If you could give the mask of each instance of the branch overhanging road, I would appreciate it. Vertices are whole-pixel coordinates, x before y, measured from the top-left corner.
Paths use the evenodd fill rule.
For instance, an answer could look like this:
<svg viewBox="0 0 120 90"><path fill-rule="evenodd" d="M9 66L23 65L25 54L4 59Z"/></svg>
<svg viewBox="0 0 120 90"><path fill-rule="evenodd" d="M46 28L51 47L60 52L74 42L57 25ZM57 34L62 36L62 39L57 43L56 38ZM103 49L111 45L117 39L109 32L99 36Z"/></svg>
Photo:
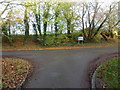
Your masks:
<svg viewBox="0 0 120 90"><path fill-rule="evenodd" d="M103 48L86 48L76 49L58 50L49 50L31 51L3 51L2 54L4 56L13 56L25 59L33 63L34 69L34 70L31 77L30 76L30 80L27 80L27 81L24 86L24 87L31 88L89 88L90 86L90 82L85 78L88 77L86 74L89 65L91 61L100 56L109 54L113 53L118 52L118 47L105 47Z"/></svg>

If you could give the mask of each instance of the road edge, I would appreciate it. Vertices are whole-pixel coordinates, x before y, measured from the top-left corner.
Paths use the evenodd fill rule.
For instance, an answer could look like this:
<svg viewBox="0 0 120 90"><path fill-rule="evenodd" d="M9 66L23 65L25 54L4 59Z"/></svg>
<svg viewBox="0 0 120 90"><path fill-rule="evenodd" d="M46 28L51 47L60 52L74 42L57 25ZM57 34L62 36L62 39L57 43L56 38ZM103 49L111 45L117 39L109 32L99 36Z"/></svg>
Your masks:
<svg viewBox="0 0 120 90"><path fill-rule="evenodd" d="M96 69L103 63L107 60L114 57L118 57L118 52L113 52L115 53L112 53L100 56L91 61L90 62L88 66L88 75L90 84L90 88L94 89L101 88L105 88L105 86L103 82L101 82L103 81L97 78L96 77L97 74ZM100 82L102 86L98 87L96 87L96 83L99 82ZM98 84L97 86L99 86Z"/></svg>

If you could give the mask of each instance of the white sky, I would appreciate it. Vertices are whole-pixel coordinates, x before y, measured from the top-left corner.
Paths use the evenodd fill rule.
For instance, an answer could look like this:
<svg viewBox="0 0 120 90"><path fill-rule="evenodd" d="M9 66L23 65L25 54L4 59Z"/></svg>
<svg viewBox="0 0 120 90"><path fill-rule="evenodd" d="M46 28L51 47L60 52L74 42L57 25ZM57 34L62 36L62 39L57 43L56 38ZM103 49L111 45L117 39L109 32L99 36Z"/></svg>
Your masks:
<svg viewBox="0 0 120 90"><path fill-rule="evenodd" d="M120 0L0 0L0 2L3 1L58 1L71 2L71 1L74 2L92 2L96 1L99 2L103 2L107 3L117 1L117 2L120 1Z"/></svg>
<svg viewBox="0 0 120 90"><path fill-rule="evenodd" d="M93 1L101 2L105 2L107 5L107 3L117 1L117 2L120 1L120 0L41 0L44 1L60 1L69 2L73 1L71 2L95 2ZM38 0L30 0L33 1L40 1Z"/></svg>

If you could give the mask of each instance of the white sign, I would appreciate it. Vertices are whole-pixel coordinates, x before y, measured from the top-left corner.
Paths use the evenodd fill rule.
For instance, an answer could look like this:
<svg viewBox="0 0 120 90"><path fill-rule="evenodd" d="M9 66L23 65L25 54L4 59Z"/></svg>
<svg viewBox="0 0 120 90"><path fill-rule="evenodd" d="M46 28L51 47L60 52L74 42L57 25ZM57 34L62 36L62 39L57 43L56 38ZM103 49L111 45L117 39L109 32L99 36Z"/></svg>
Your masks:
<svg viewBox="0 0 120 90"><path fill-rule="evenodd" d="M85 39L82 37L78 37L78 41L81 41L79 40L83 41Z"/></svg>

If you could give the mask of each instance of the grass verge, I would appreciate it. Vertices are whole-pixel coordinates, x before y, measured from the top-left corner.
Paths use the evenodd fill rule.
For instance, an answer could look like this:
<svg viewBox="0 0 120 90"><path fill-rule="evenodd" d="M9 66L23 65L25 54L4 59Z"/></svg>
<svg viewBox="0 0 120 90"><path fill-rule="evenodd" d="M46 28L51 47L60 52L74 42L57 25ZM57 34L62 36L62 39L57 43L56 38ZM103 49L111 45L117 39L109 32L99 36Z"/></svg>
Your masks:
<svg viewBox="0 0 120 90"><path fill-rule="evenodd" d="M2 58L2 88L17 88L23 81L30 70L32 66L31 65L29 62L21 59L15 58L10 58L4 57L6 58Z"/></svg>
<svg viewBox="0 0 120 90"><path fill-rule="evenodd" d="M107 47L118 46L118 43L116 42L105 42L103 43L85 43L81 44L83 43L77 44L79 43L76 44L72 43L74 44L69 43L68 45L68 43L60 46L48 46L50 47L46 46L45 47L38 45L33 45L31 44L23 45L19 46L21 45L15 46L3 45L2 49L0 49L2 51L6 51L21 50L43 50L58 49L68 49L83 48L92 48Z"/></svg>
<svg viewBox="0 0 120 90"><path fill-rule="evenodd" d="M118 64L119 64L118 60L120 60L120 57L115 57L111 59L102 64L98 67L96 71L97 71L98 75L97 73L97 78L99 78L103 81L107 88L119 88L120 86L120 82L119 84L120 77L118 73L119 73L118 70L119 72L118 68Z"/></svg>
<svg viewBox="0 0 120 90"><path fill-rule="evenodd" d="M45 45L43 45L43 42L41 40L39 41L40 40L36 41L34 40L34 36L29 36L29 39L27 43L25 44L23 44L24 40L24 35L16 35L14 36L13 34L14 39L13 40L12 46L10 46L6 38L4 36L2 39L2 49L1 47L0 51L6 51L21 50L42 50L57 49L70 49L74 48L72 49L77 48L92 48L97 47L95 48L101 47L105 47L118 46L118 42L119 44L120 42L117 38L112 39L108 39L108 41L103 40L95 38L97 39L90 41L84 41L84 43L78 43L77 38L75 40L71 38L72 39L69 39L64 37L63 39L64 34L61 39L56 39L59 41L55 41L54 37L48 35L47 38L47 40L45 40Z"/></svg>

